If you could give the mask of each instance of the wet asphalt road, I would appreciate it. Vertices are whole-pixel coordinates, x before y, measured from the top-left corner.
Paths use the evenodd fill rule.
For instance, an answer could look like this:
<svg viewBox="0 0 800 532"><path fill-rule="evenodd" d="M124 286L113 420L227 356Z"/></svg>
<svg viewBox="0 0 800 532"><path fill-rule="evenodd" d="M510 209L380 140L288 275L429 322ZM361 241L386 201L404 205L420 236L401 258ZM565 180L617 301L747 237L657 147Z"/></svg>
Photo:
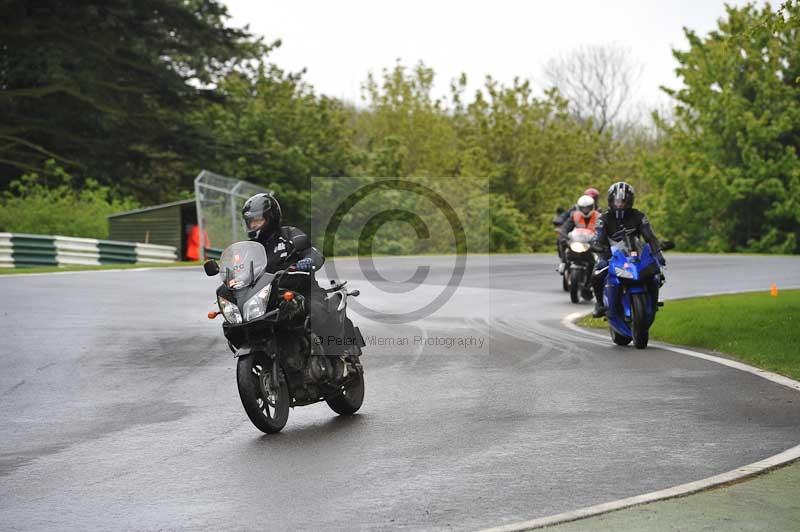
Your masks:
<svg viewBox="0 0 800 532"><path fill-rule="evenodd" d="M293 410L282 434L265 437L248 422L237 395L234 366L217 321L206 320L216 283L197 270L175 269L0 278L0 530L359 530L392 529L472 530L566 511L707 477L766 457L800 443L800 397L789 389L726 367L658 349L619 348L562 328L560 318L589 304L571 305L553 270L553 258L541 256L470 257L466 274L444 307L400 326L380 323L380 313L412 311L435 297L450 278L449 258L377 259L377 270L390 281L409 279L419 264L432 266L425 284L410 292L390 293L386 282L371 286L354 260L339 261L339 274L362 291L360 315L351 314L365 335L366 401L358 416L338 419L324 403ZM800 259L785 257L673 256L664 297L781 286L800 286Z"/></svg>

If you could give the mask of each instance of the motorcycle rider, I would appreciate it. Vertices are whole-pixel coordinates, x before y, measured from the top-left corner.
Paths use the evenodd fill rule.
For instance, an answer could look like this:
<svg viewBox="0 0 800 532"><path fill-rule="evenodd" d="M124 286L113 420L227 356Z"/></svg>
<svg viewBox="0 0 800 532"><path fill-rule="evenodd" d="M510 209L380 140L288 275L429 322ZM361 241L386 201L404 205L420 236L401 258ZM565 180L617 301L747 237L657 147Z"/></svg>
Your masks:
<svg viewBox="0 0 800 532"><path fill-rule="evenodd" d="M590 187L584 191L583 195L587 195L591 197L594 201L594 209L599 211L599 204L600 192L596 188Z"/></svg>
<svg viewBox="0 0 800 532"><path fill-rule="evenodd" d="M572 227L565 232L563 231L564 225L574 220L575 213L583 210L577 203L568 210L558 215L554 218L553 222L557 229L557 250L560 262L557 268L559 275L563 275L566 265L566 244L567 246L566 235L575 227ZM579 200L587 196L593 201L593 206L591 210L598 210L599 191L591 186L585 190Z"/></svg>
<svg viewBox="0 0 800 532"><path fill-rule="evenodd" d="M572 215L560 228L560 235L562 239L566 241L569 233L576 228L585 228L594 231L600 214L595 208L596 202L590 195L582 195L578 200L576 204L577 210L574 211Z"/></svg>
<svg viewBox="0 0 800 532"><path fill-rule="evenodd" d="M322 266L325 260L322 254L312 246L309 237L299 229L292 226L281 226L282 211L278 200L271 194L261 193L253 196L246 201L242 209L242 215L250 240L262 244L265 248L267 256L266 272L273 273L279 270L291 269L312 274ZM337 318L328 310L327 295L312 276L310 293L306 294L312 329L328 354L337 350L337 343L332 339L341 337Z"/></svg>
<svg viewBox="0 0 800 532"><path fill-rule="evenodd" d="M558 214L554 217L553 222L554 226L559 227L567 221L577 209L577 205L574 205L569 209ZM590 187L581 194L590 196L595 201L595 209L599 210L599 202L600 193L596 188Z"/></svg>
<svg viewBox="0 0 800 532"><path fill-rule="evenodd" d="M661 266L666 266L660 243L652 229L646 215L633 207L635 196L635 191L631 185L622 181L614 183L607 192L608 209L599 216L596 225L596 230L592 245L593 249L599 253L599 257L593 273L593 288L596 298L593 316L598 317L605 315L606 310L603 299L603 292L608 270L608 262L611 256L611 245L609 240L618 241L624 239L624 229L634 230L633 236L641 236L650 246L654 256ZM657 293L658 287L654 287L656 292L653 296L657 299Z"/></svg>

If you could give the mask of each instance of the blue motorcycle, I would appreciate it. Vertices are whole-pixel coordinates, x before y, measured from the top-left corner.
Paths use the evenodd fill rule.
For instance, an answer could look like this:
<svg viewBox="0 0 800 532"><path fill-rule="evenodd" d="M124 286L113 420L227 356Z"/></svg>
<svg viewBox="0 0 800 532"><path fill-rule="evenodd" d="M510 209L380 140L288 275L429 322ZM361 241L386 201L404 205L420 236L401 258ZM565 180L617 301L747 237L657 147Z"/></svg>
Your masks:
<svg viewBox="0 0 800 532"><path fill-rule="evenodd" d="M611 246L612 256L609 262L604 298L611 337L615 344L625 346L633 341L635 348L646 349L649 339L649 331L658 309L663 303L658 303L658 292L664 280L664 271L647 242L643 245L632 235L633 231L625 230L623 239ZM673 248L675 244L665 241L662 245L662 251Z"/></svg>

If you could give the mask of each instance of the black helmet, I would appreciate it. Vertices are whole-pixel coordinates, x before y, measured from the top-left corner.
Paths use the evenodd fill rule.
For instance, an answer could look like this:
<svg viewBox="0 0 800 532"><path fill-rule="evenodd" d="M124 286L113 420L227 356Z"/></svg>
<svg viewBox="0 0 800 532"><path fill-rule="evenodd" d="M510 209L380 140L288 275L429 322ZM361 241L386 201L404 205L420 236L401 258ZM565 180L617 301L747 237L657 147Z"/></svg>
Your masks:
<svg viewBox="0 0 800 532"><path fill-rule="evenodd" d="M627 210L631 209L634 203L635 193L633 187L626 182L620 181L612 185L608 190L607 197L609 210L618 218L622 218Z"/></svg>
<svg viewBox="0 0 800 532"><path fill-rule="evenodd" d="M242 209L242 214L246 231L250 240L258 240L262 233L268 234L280 227L282 213L280 205L275 197L270 194L262 193L253 196L246 201Z"/></svg>

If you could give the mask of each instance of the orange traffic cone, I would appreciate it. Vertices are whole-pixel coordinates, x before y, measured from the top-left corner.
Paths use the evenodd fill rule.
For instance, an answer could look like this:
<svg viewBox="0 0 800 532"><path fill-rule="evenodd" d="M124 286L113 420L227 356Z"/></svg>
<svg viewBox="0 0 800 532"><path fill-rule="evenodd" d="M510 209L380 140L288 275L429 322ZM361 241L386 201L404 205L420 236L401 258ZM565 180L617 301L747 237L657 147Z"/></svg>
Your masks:
<svg viewBox="0 0 800 532"><path fill-rule="evenodd" d="M770 293L772 297L777 297L778 295L778 288L776 284L774 283L773 282L770 289Z"/></svg>

